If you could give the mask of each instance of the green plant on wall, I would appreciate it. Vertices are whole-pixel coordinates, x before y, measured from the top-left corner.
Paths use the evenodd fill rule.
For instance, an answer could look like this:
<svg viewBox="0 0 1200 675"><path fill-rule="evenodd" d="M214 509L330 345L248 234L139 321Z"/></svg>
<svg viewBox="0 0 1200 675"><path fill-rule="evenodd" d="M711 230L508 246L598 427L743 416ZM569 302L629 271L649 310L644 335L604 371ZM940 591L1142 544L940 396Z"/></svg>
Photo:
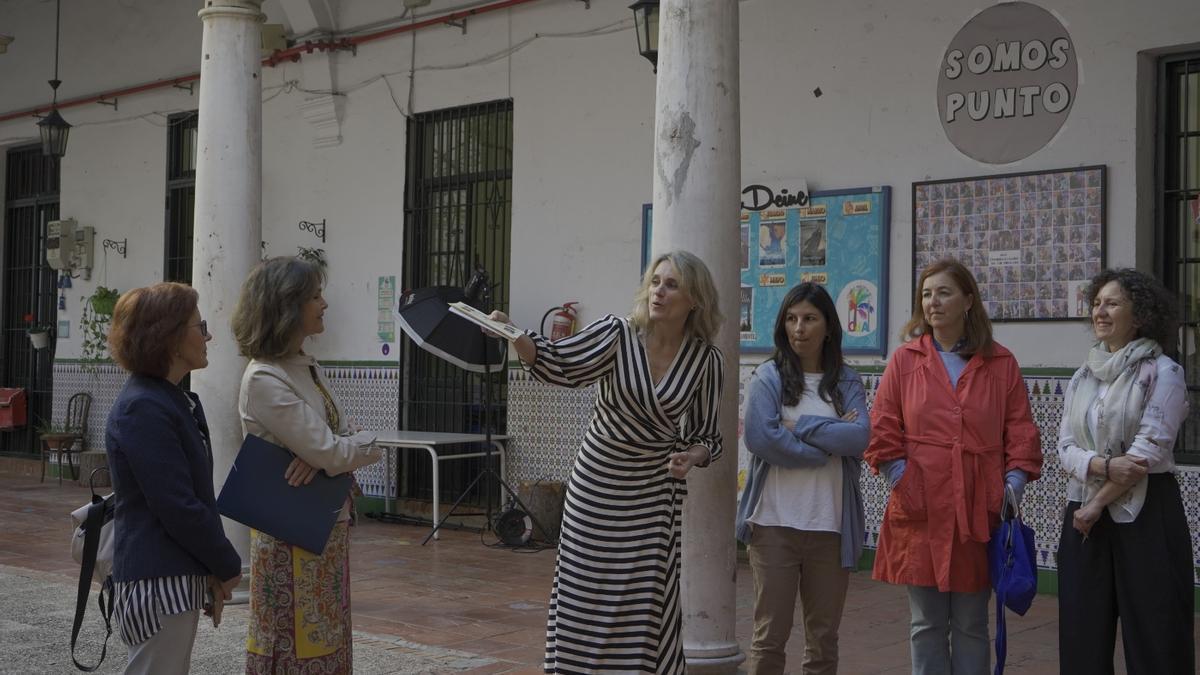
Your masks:
<svg viewBox="0 0 1200 675"><path fill-rule="evenodd" d="M53 436L74 435L79 430L69 426L64 422L57 422L50 420L43 420L34 425L34 431L39 437L46 436Z"/></svg>
<svg viewBox="0 0 1200 675"><path fill-rule="evenodd" d="M99 365L107 360L107 336L112 314L112 308L118 295L116 290L99 287L90 298L81 298L82 311L79 322L82 338L81 360L83 369L92 374L96 374Z"/></svg>
<svg viewBox="0 0 1200 675"><path fill-rule="evenodd" d="M98 286L89 299L89 303L96 314L102 316L107 316L111 317L120 292L116 289L111 289L104 286Z"/></svg>

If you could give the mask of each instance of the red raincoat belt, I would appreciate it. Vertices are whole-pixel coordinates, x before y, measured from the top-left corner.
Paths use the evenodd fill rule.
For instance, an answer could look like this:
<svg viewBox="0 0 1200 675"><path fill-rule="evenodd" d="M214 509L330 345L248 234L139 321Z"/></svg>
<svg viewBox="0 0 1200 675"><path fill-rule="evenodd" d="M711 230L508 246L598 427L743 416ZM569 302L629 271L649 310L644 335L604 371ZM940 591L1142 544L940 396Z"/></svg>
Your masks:
<svg viewBox="0 0 1200 675"><path fill-rule="evenodd" d="M988 512L986 481L986 468L979 456L1002 451L1003 447L999 445L981 446L968 446L963 444L961 437L951 442L941 438L922 436L909 436L907 440L913 444L950 448L951 453L952 487L954 492L955 518L960 542L973 541L987 543L991 536ZM965 479L969 471L971 478L970 483Z"/></svg>

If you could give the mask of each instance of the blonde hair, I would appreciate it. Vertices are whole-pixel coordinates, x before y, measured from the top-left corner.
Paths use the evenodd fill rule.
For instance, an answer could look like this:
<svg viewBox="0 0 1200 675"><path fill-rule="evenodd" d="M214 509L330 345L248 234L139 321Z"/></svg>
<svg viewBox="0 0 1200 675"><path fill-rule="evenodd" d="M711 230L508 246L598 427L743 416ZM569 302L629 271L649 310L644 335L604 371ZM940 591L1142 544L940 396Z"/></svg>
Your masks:
<svg viewBox="0 0 1200 675"><path fill-rule="evenodd" d="M656 269L664 261L670 262L678 274L681 287L692 299L696 307L689 314L685 323L685 332L696 336L709 343L713 341L723 320L719 307L719 297L710 273L704 262L692 253L680 250L660 254L654 258L645 270L640 288L635 296L632 310L628 318L631 324L640 331L646 331L649 327L649 309L650 285Z"/></svg>

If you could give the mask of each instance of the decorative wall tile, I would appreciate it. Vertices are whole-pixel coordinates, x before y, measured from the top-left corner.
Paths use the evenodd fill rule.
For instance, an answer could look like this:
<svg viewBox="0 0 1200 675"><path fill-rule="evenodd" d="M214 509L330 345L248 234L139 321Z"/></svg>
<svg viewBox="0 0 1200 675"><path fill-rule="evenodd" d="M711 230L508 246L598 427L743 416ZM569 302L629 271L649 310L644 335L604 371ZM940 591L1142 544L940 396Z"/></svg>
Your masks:
<svg viewBox="0 0 1200 675"><path fill-rule="evenodd" d="M325 368L325 373L338 399L350 421L366 429L398 429L398 399L400 372L399 367L363 367L335 366ZM365 496L395 498L397 493L396 476L386 476L385 462L381 461L354 471Z"/></svg>
<svg viewBox="0 0 1200 675"><path fill-rule="evenodd" d="M510 439L507 447L506 468L510 481L539 480L566 481L592 415L596 390L592 387L577 389L551 386L535 381L523 369L509 369L508 428Z"/></svg>
<svg viewBox="0 0 1200 675"><path fill-rule="evenodd" d="M127 371L114 364L99 364L93 369L86 370L81 363L55 362L53 366L52 418L59 423L64 418L68 401L73 394L87 392L93 395L87 423L86 450L105 450L105 429L108 413L128 378Z"/></svg>

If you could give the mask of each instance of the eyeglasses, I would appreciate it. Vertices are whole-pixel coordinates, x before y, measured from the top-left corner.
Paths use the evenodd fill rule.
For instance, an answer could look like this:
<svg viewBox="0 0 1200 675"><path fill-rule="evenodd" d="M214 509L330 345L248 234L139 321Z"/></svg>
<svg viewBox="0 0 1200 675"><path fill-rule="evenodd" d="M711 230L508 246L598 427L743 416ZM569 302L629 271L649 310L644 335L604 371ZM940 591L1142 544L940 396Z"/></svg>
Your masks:
<svg viewBox="0 0 1200 675"><path fill-rule="evenodd" d="M202 320L197 324L193 324L191 325L199 327L201 335L206 338L210 336L207 326L207 320Z"/></svg>

